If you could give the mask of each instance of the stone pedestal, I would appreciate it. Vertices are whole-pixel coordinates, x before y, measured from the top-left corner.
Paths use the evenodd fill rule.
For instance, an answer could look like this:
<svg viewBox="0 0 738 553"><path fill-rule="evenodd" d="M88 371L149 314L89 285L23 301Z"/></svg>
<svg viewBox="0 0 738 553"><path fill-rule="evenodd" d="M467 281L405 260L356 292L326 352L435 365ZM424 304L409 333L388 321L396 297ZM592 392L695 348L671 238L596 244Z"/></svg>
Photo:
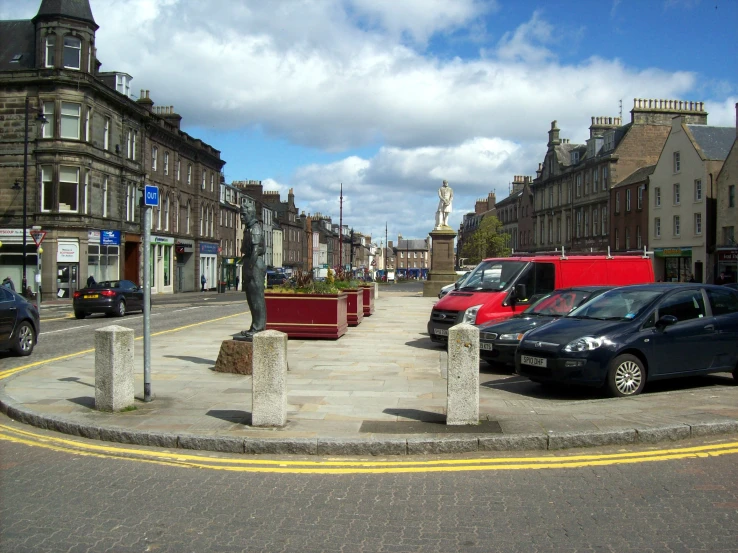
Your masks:
<svg viewBox="0 0 738 553"><path fill-rule="evenodd" d="M253 371L253 342L241 341L233 339L222 341L220 351L213 371L218 372L247 375L251 375Z"/></svg>
<svg viewBox="0 0 738 553"><path fill-rule="evenodd" d="M95 330L95 408L101 411L116 412L134 405L134 330L117 325L113 325Z"/></svg>
<svg viewBox="0 0 738 553"><path fill-rule="evenodd" d="M430 234L431 238L431 265L428 278L424 283L423 292L423 297L437 297L442 287L452 283L456 281L458 277L454 269L454 241L456 234L449 226L434 229Z"/></svg>

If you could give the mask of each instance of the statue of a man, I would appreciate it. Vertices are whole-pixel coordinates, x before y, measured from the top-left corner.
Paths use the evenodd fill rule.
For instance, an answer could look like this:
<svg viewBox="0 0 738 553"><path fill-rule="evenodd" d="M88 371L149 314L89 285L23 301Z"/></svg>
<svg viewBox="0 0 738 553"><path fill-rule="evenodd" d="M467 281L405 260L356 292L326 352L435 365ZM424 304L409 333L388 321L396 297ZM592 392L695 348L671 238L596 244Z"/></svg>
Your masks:
<svg viewBox="0 0 738 553"><path fill-rule="evenodd" d="M448 217L452 210L453 191L451 187L448 186L448 181L443 179L442 187L438 190L439 202L436 214L436 228L448 226Z"/></svg>
<svg viewBox="0 0 738 553"><path fill-rule="evenodd" d="M241 221L244 226L243 237L241 248L242 258L242 280L252 320L251 327L247 330L242 331L241 335L247 339L251 339L255 333L265 330L266 326L266 308L264 295L265 285L266 268L263 256L265 252L265 241L263 228L257 219L254 209L243 205L240 214Z"/></svg>

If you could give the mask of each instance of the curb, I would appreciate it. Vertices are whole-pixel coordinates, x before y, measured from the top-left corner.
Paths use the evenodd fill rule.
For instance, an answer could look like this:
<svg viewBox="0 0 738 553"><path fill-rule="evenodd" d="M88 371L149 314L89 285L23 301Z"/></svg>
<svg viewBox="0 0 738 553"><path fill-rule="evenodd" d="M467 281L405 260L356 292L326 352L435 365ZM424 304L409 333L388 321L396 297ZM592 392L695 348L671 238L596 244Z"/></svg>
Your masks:
<svg viewBox="0 0 738 553"><path fill-rule="evenodd" d="M616 445L651 444L662 442L674 442L690 438L731 434L738 434L738 420L726 419L651 427L640 427L588 432L562 432L492 435L487 434L458 436L427 435L407 437L330 438L326 437L306 438L237 438L217 435L175 434L130 430L112 426L87 425L58 418L38 414L0 395L0 411L13 420L39 428L99 441L174 449L196 450L254 455L350 455L373 456L450 454L497 451L547 451Z"/></svg>

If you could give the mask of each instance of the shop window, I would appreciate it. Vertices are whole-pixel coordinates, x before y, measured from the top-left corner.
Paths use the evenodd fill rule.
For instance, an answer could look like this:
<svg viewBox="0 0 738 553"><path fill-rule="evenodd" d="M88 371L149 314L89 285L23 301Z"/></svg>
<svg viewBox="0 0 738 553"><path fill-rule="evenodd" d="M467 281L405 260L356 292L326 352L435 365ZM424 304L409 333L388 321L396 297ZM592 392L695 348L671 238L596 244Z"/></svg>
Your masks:
<svg viewBox="0 0 738 553"><path fill-rule="evenodd" d="M97 282L108 280L114 280L118 279L119 273L119 246L109 246L94 244L88 244L88 273L93 276Z"/></svg>

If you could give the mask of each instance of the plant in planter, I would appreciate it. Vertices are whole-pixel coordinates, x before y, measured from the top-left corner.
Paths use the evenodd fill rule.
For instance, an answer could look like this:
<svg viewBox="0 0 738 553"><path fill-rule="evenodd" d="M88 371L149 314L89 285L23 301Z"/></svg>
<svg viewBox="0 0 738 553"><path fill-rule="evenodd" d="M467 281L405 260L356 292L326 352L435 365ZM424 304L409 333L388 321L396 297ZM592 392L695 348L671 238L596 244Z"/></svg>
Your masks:
<svg viewBox="0 0 738 553"><path fill-rule="evenodd" d="M346 272L343 268L339 268L336 272L334 285L346 293L348 298L347 305L348 310L347 314L349 326L358 326L361 322L364 315L363 300L364 296L363 291L359 287L359 281L354 278L352 274Z"/></svg>

